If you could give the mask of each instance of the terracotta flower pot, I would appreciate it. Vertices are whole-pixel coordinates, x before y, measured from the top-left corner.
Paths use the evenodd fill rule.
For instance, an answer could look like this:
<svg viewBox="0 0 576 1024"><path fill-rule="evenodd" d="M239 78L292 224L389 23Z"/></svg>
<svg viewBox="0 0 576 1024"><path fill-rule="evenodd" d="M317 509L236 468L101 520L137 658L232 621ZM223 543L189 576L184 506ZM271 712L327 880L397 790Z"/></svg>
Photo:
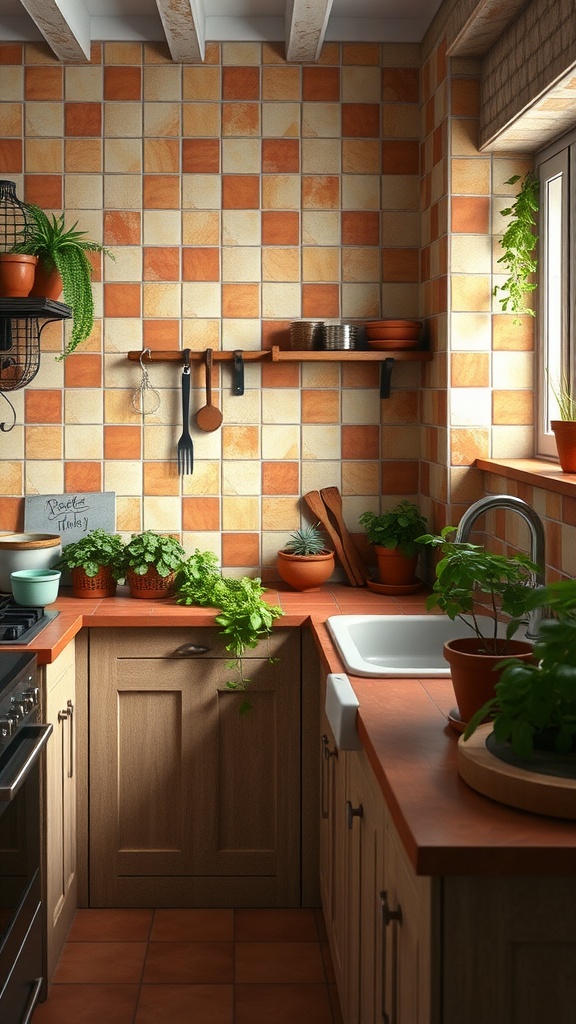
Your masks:
<svg viewBox="0 0 576 1024"><path fill-rule="evenodd" d="M389 586L405 586L414 582L417 559L417 555L408 558L398 550L374 545L374 550L377 560L380 583Z"/></svg>
<svg viewBox="0 0 576 1024"><path fill-rule="evenodd" d="M135 598L146 599L159 599L167 597L171 592L175 577L175 573L171 573L165 577L160 576L154 566L150 566L147 573L143 575L138 574L129 569L127 571L126 578L130 591L131 596Z"/></svg>
<svg viewBox="0 0 576 1024"><path fill-rule="evenodd" d="M479 653L480 642L476 636L451 640L444 644L444 657L449 663L453 686L460 716L463 722L467 723L479 708L495 695L495 686L501 674L495 668L504 658L513 657L526 662L533 659L533 647L528 641L511 640L506 643L506 653L494 655ZM502 640L502 647L506 641Z"/></svg>
<svg viewBox="0 0 576 1024"><path fill-rule="evenodd" d="M555 436L560 464L563 472L576 473L576 421L557 420L551 422L550 426Z"/></svg>
<svg viewBox="0 0 576 1024"><path fill-rule="evenodd" d="M0 253L0 297L17 297L22 298L28 296L33 286L37 257L31 255L7 253Z"/></svg>
<svg viewBox="0 0 576 1024"><path fill-rule="evenodd" d="M74 596L78 598L105 598L114 596L116 592L116 582L113 577L110 567L101 565L99 573L95 576L89 577L81 567L74 568L70 571Z"/></svg>
<svg viewBox="0 0 576 1024"><path fill-rule="evenodd" d="M330 577L335 567L335 559L333 551L326 551L316 555L296 555L286 551L280 550L277 557L277 567L280 577L292 587L297 590L303 592L319 590L321 585Z"/></svg>
<svg viewBox="0 0 576 1024"><path fill-rule="evenodd" d="M63 287L61 275L55 266L47 270L45 265L40 259L36 267L33 285L29 295L32 297L42 297L54 300L58 300L62 292Z"/></svg>

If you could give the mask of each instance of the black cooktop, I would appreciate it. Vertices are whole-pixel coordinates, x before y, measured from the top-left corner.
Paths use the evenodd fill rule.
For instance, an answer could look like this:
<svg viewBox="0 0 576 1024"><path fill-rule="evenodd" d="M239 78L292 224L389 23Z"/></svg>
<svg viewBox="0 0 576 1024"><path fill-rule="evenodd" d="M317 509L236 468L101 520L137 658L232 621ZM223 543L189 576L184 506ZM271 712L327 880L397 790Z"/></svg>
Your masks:
<svg viewBox="0 0 576 1024"><path fill-rule="evenodd" d="M0 600L0 644L26 644L42 631L59 613L58 611L48 611L42 607L32 607L18 605L10 595L1 595Z"/></svg>

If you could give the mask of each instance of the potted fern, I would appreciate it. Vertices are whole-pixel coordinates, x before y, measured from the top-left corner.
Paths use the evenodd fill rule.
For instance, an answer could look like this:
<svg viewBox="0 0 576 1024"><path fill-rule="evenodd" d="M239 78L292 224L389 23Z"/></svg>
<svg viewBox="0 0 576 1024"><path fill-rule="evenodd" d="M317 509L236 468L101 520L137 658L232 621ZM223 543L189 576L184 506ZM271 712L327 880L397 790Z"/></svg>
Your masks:
<svg viewBox="0 0 576 1024"><path fill-rule="evenodd" d="M296 590L307 592L319 590L320 586L332 575L335 567L335 559L334 552L326 548L324 538L319 528L320 524L307 525L294 532L285 548L278 552L277 567L280 577Z"/></svg>
<svg viewBox="0 0 576 1024"><path fill-rule="evenodd" d="M78 541L65 545L57 565L59 569L70 569L74 597L82 598L104 598L114 596L117 584L124 576L124 545L120 537L100 528L96 528Z"/></svg>
<svg viewBox="0 0 576 1024"><path fill-rule="evenodd" d="M125 549L126 578L132 598L156 599L168 596L172 589L176 574L186 557L185 550L173 536L158 534L152 531L145 531L139 534L133 534Z"/></svg>
<svg viewBox="0 0 576 1024"><path fill-rule="evenodd" d="M91 334L94 321L94 307L91 280L92 268L87 252L99 252L114 259L112 252L102 244L85 238L86 232L77 230L77 221L70 227L66 227L64 214L49 217L39 206L31 204L27 207L33 222L27 226L26 239L13 245L13 252L38 257L34 284L29 296L57 299L63 290L64 301L72 310L72 332L65 350L60 358L64 358Z"/></svg>
<svg viewBox="0 0 576 1024"><path fill-rule="evenodd" d="M558 385L550 384L557 403L560 419L550 421L550 426L555 436L559 460L563 472L576 473L576 398L570 384L567 376L563 374Z"/></svg>

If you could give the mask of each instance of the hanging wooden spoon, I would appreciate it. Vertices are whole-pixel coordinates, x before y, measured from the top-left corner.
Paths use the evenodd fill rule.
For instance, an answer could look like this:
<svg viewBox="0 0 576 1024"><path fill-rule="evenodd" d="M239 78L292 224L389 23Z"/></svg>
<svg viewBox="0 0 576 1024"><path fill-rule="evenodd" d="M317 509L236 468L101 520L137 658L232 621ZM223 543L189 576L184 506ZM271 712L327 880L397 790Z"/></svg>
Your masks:
<svg viewBox="0 0 576 1024"><path fill-rule="evenodd" d="M221 411L212 403L212 378L213 350L209 347L205 352L206 394L206 405L199 409L196 416L196 422L198 427L207 432L211 432L216 430L221 426L223 418Z"/></svg>

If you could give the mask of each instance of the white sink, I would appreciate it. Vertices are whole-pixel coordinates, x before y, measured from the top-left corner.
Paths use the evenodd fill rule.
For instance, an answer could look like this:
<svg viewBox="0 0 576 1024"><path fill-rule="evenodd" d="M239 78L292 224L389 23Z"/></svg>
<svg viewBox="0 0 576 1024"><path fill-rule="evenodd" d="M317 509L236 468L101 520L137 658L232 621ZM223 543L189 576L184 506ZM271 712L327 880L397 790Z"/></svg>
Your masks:
<svg viewBox="0 0 576 1024"><path fill-rule="evenodd" d="M450 639L472 635L470 628L458 619L453 621L444 615L425 614L421 615L338 615L327 618L327 624L346 669L351 675L375 677L432 677L449 675L449 667L443 656L443 644Z"/></svg>

